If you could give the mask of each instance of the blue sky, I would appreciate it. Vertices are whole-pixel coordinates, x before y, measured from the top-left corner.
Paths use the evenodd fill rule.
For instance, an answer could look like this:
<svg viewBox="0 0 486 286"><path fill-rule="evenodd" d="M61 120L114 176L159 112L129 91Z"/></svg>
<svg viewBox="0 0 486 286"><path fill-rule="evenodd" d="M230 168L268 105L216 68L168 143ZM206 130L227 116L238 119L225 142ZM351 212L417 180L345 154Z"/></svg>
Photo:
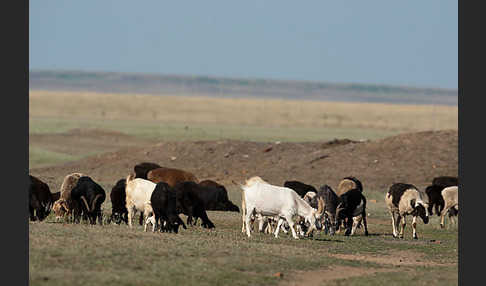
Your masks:
<svg viewBox="0 0 486 286"><path fill-rule="evenodd" d="M256 78L285 79L348 83L388 84L405 86L457 88L458 80L458 2L445 0L411 1L169 1L103 1L97 0L69 1L31 0L29 11L29 68L34 69L104 71Z"/></svg>

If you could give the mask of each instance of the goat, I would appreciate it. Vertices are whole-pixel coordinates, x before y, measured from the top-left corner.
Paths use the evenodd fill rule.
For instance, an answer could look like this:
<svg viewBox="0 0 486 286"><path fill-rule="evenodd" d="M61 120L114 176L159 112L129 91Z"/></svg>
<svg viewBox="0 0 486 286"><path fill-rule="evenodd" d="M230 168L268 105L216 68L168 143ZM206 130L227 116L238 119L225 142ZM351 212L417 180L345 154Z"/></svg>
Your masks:
<svg viewBox="0 0 486 286"><path fill-rule="evenodd" d="M199 196L200 196L200 186L196 183L192 181L184 181L186 182L181 182L175 185L174 188L176 195L177 211L186 215L187 217L187 225L193 225L192 221L194 217L195 218L201 218L202 222L201 225L205 228L214 228L215 226L208 217L206 211L204 207L204 203Z"/></svg>
<svg viewBox="0 0 486 286"><path fill-rule="evenodd" d="M80 205L82 210L83 216L88 218L91 224L96 224L96 220L98 217L98 222L101 226L102 222L102 214L101 205L105 200L106 196L105 192L101 186L94 181L88 176L81 176L77 182L76 186L72 189L71 194L71 199L75 202ZM74 221L79 223L79 217L81 213L75 209L74 214Z"/></svg>
<svg viewBox="0 0 486 286"><path fill-rule="evenodd" d="M259 223L259 232L267 233L269 234L274 232L273 228L278 224L278 217L272 216L265 216L258 214L254 215L250 213L250 224L249 226L252 231L253 229L254 220L258 219ZM244 192L241 192L242 198L241 196L242 224L242 233L246 233L246 208ZM268 183L261 178L256 176L245 181L250 184L257 181ZM282 230L287 233L286 227L288 227L288 223L284 223L282 226ZM238 185L237 183L233 181L234 184Z"/></svg>
<svg viewBox="0 0 486 286"><path fill-rule="evenodd" d="M433 215L433 211L435 208L435 213L439 216L444 207L444 200L441 193L444 188L443 186L439 185L431 185L426 187L425 192L426 193L428 197L429 203L428 211L430 215Z"/></svg>
<svg viewBox="0 0 486 286"><path fill-rule="evenodd" d="M429 221L428 204L428 199L426 195L418 190L418 188L411 184L399 183L394 183L389 189L389 190L385 196L385 202L392 218L393 235L396 239L398 236L398 228L401 220L402 223L399 237L403 239L406 222L406 215L412 215L413 239L418 239L416 231L416 221L418 215L426 225Z"/></svg>
<svg viewBox="0 0 486 286"><path fill-rule="evenodd" d="M52 209L56 215L56 222L64 218L65 219L70 220L74 210L78 212L80 211L80 207L77 203L72 201L71 196L71 191L76 185L80 177L85 176L84 174L80 173L74 173L66 175L64 179L60 188L60 198L56 201L55 201Z"/></svg>
<svg viewBox="0 0 486 286"><path fill-rule="evenodd" d="M324 227L324 230L327 235L328 231L331 235L334 235L336 228L335 222L336 220L336 210L338 205L340 201L338 196L332 189L329 185L324 185L319 188L317 193L310 200L310 204L313 208L317 208L319 199L322 199L324 208L323 212L324 216L321 217L321 223Z"/></svg>
<svg viewBox="0 0 486 286"><path fill-rule="evenodd" d="M223 211L240 212L239 208L232 202L228 199L228 193L226 189L223 185L217 183L211 180L204 180L198 184L200 192L199 196L204 203L205 210Z"/></svg>
<svg viewBox="0 0 486 286"><path fill-rule="evenodd" d="M45 219L50 213L53 202L52 196L48 185L37 178L29 174L30 181L29 188L29 206L30 220L33 221L37 220L41 221Z"/></svg>
<svg viewBox="0 0 486 286"><path fill-rule="evenodd" d="M135 178L135 174L129 174L126 179L126 207L128 214L128 224L131 229L133 227L132 222L134 216L137 211L143 212L144 217L150 218L149 216L153 211L150 205L150 200L152 193L155 188L156 184L148 180L143 179L139 178ZM152 220L147 220L144 227L144 231L146 231L148 222Z"/></svg>
<svg viewBox="0 0 486 286"><path fill-rule="evenodd" d="M253 177L246 181L246 185L240 185L245 198L246 215L245 222L247 236L251 237L249 225L251 214L259 214L263 216L278 216L279 218L275 233L277 239L279 231L284 219L288 222L294 238L299 239L295 231L294 226L293 216L298 215L303 217L310 225L306 235L308 235L316 229L316 221L321 217L323 208L322 201L319 201L319 207L317 210L313 208L300 197L296 192L289 188L271 185L265 182L259 177Z"/></svg>
<svg viewBox="0 0 486 286"><path fill-rule="evenodd" d="M358 188L356 188L346 192L339 197L339 203L336 208L336 224L339 228L341 220L345 220L346 224L346 229L345 236L353 235L355 232L358 225L362 221L365 229L364 233L366 237L368 234L366 214L366 199L362 193Z"/></svg>
<svg viewBox="0 0 486 286"><path fill-rule="evenodd" d="M444 220L445 214L451 210L454 210L448 214L451 219L454 215L458 215L455 213L458 212L459 208L458 193L458 187L456 186L451 186L443 189L441 193L444 200L445 204L440 216L441 216L441 220L440 224L441 228L444 228Z"/></svg>
<svg viewBox="0 0 486 286"><path fill-rule="evenodd" d="M165 231L178 233L179 226L182 225L183 229L188 229L184 223L178 215L176 207L176 196L175 192L168 184L164 182L156 183L156 186L151 196L150 203L154 213L154 218L153 227L152 231L154 232L160 222L161 231Z"/></svg>
<svg viewBox="0 0 486 286"><path fill-rule="evenodd" d="M126 184L126 179L119 179L113 188L110 193L110 198L112 205L112 213L107 222L109 224L112 220L116 224L120 224L122 221L128 224L128 212L126 206L126 190L125 192Z"/></svg>

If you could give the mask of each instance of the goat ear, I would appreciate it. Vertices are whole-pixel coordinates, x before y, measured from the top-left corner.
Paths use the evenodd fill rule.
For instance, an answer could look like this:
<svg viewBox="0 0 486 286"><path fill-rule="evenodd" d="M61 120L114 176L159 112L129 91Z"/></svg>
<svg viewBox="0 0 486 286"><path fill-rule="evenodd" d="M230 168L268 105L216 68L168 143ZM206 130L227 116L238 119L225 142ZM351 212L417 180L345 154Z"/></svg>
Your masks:
<svg viewBox="0 0 486 286"><path fill-rule="evenodd" d="M414 199L413 198L410 202L412 209L415 209L416 200Z"/></svg>

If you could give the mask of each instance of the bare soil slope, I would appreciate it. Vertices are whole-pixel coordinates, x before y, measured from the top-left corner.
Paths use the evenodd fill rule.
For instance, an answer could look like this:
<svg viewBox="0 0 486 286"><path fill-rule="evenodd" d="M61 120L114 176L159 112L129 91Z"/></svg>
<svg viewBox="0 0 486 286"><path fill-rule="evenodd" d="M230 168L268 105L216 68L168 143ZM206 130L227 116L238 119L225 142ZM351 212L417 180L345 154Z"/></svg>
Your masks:
<svg viewBox="0 0 486 286"><path fill-rule="evenodd" d="M298 180L317 186L327 184L335 189L341 178L348 176L357 176L363 183L365 189L384 192L393 182L405 182L414 184L421 189L431 182L433 177L443 175L458 176L458 130L447 130L403 134L375 141L357 142L345 139L326 142L300 143L266 143L225 140L221 141L165 142L137 147L129 147L57 166L31 169L30 173L46 181L53 192L58 189L65 175L72 172L81 172L89 175L103 184L114 184L118 179L126 177L135 164L146 161L155 162L163 166L179 168L195 173L199 179L212 179L229 185L233 180L239 183L251 176L257 175L274 184L282 185L285 180ZM79 135L79 141L86 135L83 131L69 135L70 144L76 144L75 135ZM116 141L115 134L110 134L110 140ZM57 144L62 136L56 136ZM124 136L121 140L130 140Z"/></svg>

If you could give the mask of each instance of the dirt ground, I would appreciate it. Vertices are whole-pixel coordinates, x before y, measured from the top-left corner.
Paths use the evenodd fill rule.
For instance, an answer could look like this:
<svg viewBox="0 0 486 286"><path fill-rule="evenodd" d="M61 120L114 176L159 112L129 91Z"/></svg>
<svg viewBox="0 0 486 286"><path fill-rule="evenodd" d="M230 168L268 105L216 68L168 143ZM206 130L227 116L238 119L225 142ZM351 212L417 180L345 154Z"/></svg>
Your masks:
<svg viewBox="0 0 486 286"><path fill-rule="evenodd" d="M75 130L64 134L31 135L30 141L47 146L57 146L59 152L81 153L94 144L101 148L105 148L109 152L60 165L31 169L29 173L50 184L52 193L59 188L64 176L73 172L81 172L89 175L99 182L114 184L118 179L126 177L128 173L133 171L133 166L141 162L155 162L163 166L179 168L192 172L200 179L212 179L224 184L230 184L234 181L239 183L252 176L257 175L274 184L282 185L286 180L299 180L317 187L327 183L334 189L343 177L354 176L361 180L365 189L385 192L390 185L395 182L411 183L420 188L425 188L434 177L443 175L458 176L458 130L432 131L402 134L379 140L360 142L342 139L325 142L299 143L288 143L272 142L268 143L235 141L231 140L213 141L157 142L132 137L124 134L99 130ZM134 147L117 147L128 146L127 142Z"/></svg>

